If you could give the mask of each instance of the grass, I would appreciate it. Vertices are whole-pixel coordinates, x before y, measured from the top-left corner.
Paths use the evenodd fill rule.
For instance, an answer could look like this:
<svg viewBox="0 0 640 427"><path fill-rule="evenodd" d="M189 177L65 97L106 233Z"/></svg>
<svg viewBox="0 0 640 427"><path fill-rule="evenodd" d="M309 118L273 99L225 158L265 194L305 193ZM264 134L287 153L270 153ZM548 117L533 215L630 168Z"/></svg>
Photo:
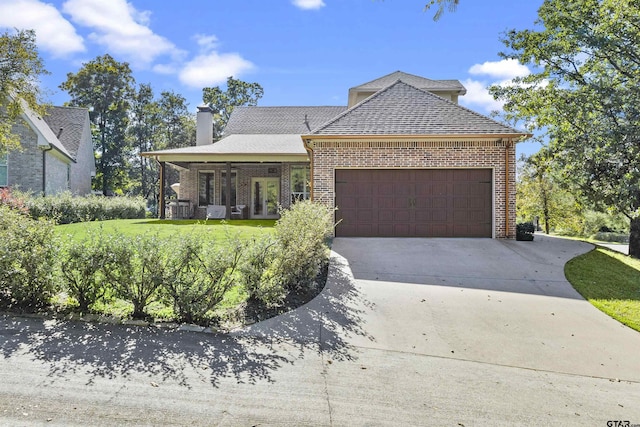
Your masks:
<svg viewBox="0 0 640 427"><path fill-rule="evenodd" d="M88 222L60 225L55 228L60 236L75 239L82 239L90 229L102 228L105 233L119 233L131 236L147 233L156 233L160 237L169 237L180 234L188 233L205 234L214 239L225 238L227 232L238 233L243 237L250 238L272 230L276 220L235 220L231 221L217 220L168 220L146 219L133 219L129 220L114 220L95 222Z"/></svg>
<svg viewBox="0 0 640 427"><path fill-rule="evenodd" d="M590 252L575 258L568 262L565 267L565 274L568 280L581 295L597 308L615 319L637 331L640 331L640 261L620 253L599 247Z"/></svg>

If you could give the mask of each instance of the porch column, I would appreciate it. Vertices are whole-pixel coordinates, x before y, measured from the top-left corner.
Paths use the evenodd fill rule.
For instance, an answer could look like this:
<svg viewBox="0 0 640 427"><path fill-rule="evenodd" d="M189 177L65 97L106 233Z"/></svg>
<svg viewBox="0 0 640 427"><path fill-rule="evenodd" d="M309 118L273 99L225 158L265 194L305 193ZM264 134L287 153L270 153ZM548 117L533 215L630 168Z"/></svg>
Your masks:
<svg viewBox="0 0 640 427"><path fill-rule="evenodd" d="M165 219L165 162L159 162L159 215L159 219Z"/></svg>
<svg viewBox="0 0 640 427"><path fill-rule="evenodd" d="M226 206L225 219L230 221L231 217L231 162L227 162L226 165L226 201L225 199Z"/></svg>

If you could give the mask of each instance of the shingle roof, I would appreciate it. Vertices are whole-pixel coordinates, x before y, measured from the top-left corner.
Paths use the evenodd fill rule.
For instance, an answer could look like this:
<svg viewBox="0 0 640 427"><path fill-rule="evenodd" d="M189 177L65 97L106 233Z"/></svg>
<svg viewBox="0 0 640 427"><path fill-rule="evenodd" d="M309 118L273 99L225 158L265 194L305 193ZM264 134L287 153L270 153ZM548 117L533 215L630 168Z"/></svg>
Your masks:
<svg viewBox="0 0 640 427"><path fill-rule="evenodd" d="M397 71L355 87L350 88L350 91L378 91L383 89L394 83L395 81L400 80L408 84L423 90L430 91L459 91L463 96L466 92L465 87L457 80L434 80L410 74L401 71Z"/></svg>
<svg viewBox="0 0 640 427"><path fill-rule="evenodd" d="M43 118L49 127L70 154L74 160L77 159L77 155L83 134L88 110L84 108L72 107L64 107L54 106L47 109L47 114Z"/></svg>
<svg viewBox="0 0 640 427"><path fill-rule="evenodd" d="M386 88L378 92L311 132L311 135L435 135L488 134L523 134L521 132L431 93L398 80Z"/></svg>
<svg viewBox="0 0 640 427"><path fill-rule="evenodd" d="M21 101L24 116L27 118L41 135L46 143L54 147L60 152L70 159L75 161L75 159L53 132L46 122L39 116L29 108L26 102ZM40 145L40 140L38 142Z"/></svg>
<svg viewBox="0 0 640 427"><path fill-rule="evenodd" d="M212 144L207 144L203 145L156 151L152 154L307 154L299 134L234 134L226 137Z"/></svg>
<svg viewBox="0 0 640 427"><path fill-rule="evenodd" d="M225 136L236 134L305 134L346 110L346 106L299 106L273 107L241 106L234 109L224 131Z"/></svg>

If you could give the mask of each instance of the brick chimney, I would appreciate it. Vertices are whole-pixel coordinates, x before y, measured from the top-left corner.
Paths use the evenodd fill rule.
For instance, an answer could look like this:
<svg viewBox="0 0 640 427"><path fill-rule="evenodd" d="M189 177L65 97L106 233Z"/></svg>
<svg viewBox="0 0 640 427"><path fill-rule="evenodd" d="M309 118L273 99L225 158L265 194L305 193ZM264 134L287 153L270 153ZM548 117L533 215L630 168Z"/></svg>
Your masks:
<svg viewBox="0 0 640 427"><path fill-rule="evenodd" d="M211 108L207 105L202 105L197 107L198 109L196 120L196 146L204 145L213 144L213 116Z"/></svg>

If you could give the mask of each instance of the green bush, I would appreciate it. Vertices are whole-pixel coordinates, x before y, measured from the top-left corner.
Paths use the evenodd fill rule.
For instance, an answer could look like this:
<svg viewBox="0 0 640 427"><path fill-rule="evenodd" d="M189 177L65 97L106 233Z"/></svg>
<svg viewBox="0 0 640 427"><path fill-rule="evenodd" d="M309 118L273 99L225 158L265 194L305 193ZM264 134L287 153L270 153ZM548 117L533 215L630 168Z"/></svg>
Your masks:
<svg viewBox="0 0 640 427"><path fill-rule="evenodd" d="M240 264L238 269L239 275L238 281L242 285L249 295L249 299L262 303L269 307L277 306L283 301L286 296L286 290L281 282L273 278L273 270L272 265L275 259L276 242L271 235L266 234L249 242L245 250Z"/></svg>
<svg viewBox="0 0 640 427"><path fill-rule="evenodd" d="M88 312L89 308L105 295L106 289L104 283L105 266L111 249L100 231L96 232L90 230L82 241L70 241L61 255L61 275L63 279L63 284L71 297L77 300L80 312L84 313Z"/></svg>
<svg viewBox="0 0 640 427"><path fill-rule="evenodd" d="M275 223L275 237L276 241L274 259L263 278L267 286L275 288L281 286L289 290L302 288L311 284L320 272L320 268L328 257L328 246L327 241L333 231L333 210L321 204L309 201L296 202L290 209L284 209L280 211L281 218Z"/></svg>
<svg viewBox="0 0 640 427"><path fill-rule="evenodd" d="M107 259L103 267L104 275L108 280L108 284L112 289L114 295L131 302L133 306L132 318L141 319L146 317L145 308L157 294L161 286L169 283L173 276L169 273L168 254L171 249L166 240L162 240L156 235L141 235L130 237L115 234L110 236L107 243L110 248Z"/></svg>
<svg viewBox="0 0 640 427"><path fill-rule="evenodd" d="M116 219L128 219L145 218L146 212L146 202L141 197L127 197L123 196L113 197L91 196L82 197L74 196L69 192L43 197L22 195L32 218L45 218L54 220L59 224L65 224L89 221L96 221Z"/></svg>
<svg viewBox="0 0 640 427"><path fill-rule="evenodd" d="M179 321L206 325L209 321L208 315L223 299L225 294L234 284L234 275L242 255L242 247L237 239L231 240L226 246L216 242L206 241L196 236L186 236L176 242L175 246L169 254L168 269L171 279L165 282L165 288L170 298Z"/></svg>
<svg viewBox="0 0 640 427"><path fill-rule="evenodd" d="M37 310L47 305L51 297L58 289L55 274L58 259L58 239L54 231L53 224L49 221L31 219L20 212L4 205L0 205L0 302L6 306L30 310Z"/></svg>

